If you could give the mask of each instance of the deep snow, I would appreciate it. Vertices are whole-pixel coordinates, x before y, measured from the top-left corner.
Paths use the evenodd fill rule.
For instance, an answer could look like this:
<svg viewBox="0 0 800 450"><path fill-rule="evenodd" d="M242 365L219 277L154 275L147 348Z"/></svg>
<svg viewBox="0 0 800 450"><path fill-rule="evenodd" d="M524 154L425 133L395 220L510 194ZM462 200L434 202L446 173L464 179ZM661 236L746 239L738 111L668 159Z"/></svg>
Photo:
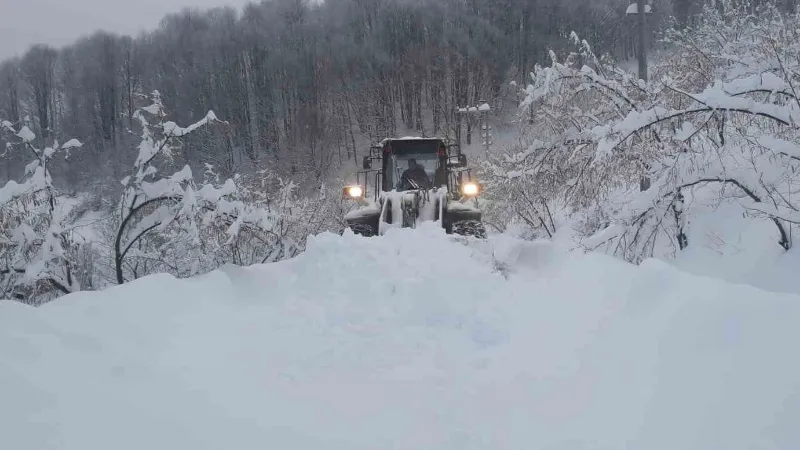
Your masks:
<svg viewBox="0 0 800 450"><path fill-rule="evenodd" d="M776 226L768 219L743 217L740 206L733 204L714 205L714 200L696 201L703 206L692 213L687 229L690 234L690 245L667 262L683 270L702 275L715 277L733 283L751 285L767 291L796 294L800 296L800 285L797 278L797 270L800 266L800 254L795 246L786 252L778 244L780 236ZM796 226L784 223L791 240L797 233Z"/></svg>
<svg viewBox="0 0 800 450"><path fill-rule="evenodd" d="M800 449L800 365L792 353L800 335L800 296L772 293L689 274L655 260L636 267L603 255L571 253L556 244L526 242L501 236L482 242L457 240L428 225L418 230L391 230L381 238L326 235L310 238L306 253L290 261L246 268L229 267L190 280L157 275L101 292L72 294L37 309L0 301L0 441L2 448L75 450L114 449L615 449Z"/></svg>

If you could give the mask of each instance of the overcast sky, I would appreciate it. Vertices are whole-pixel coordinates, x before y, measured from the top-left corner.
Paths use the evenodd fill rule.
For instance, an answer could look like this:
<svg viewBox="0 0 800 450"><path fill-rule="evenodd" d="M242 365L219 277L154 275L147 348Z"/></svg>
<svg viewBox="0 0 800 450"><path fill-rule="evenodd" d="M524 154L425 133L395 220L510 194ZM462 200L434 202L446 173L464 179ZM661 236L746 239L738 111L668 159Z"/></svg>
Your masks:
<svg viewBox="0 0 800 450"><path fill-rule="evenodd" d="M207 8L229 5L240 9L249 0L0 0L0 60L22 54L31 44L44 43L59 47L70 43L83 35L89 34L99 29L125 34L136 35L139 31L155 28L163 16L188 6L192 7Z"/></svg>

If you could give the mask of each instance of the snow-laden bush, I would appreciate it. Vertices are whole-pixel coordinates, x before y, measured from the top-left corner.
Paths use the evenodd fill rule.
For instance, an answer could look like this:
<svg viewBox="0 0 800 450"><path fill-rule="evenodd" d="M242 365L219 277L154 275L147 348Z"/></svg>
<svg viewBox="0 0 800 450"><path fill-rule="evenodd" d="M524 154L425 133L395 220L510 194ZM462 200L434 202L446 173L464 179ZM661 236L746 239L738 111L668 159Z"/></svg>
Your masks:
<svg viewBox="0 0 800 450"><path fill-rule="evenodd" d="M21 182L10 181L0 189L0 298L12 298L31 304L37 304L59 295L81 290L80 274L76 272L75 263L80 252L80 243L74 236L67 219L68 208L59 202L59 194L53 184L49 165L54 159L62 155L67 158L71 150L82 147L81 143L74 139L62 144L56 142L51 146L41 148L36 145L37 137L29 127L24 125L17 130L12 122L0 121L0 131L9 136L5 152L27 152L31 158Z"/></svg>
<svg viewBox="0 0 800 450"><path fill-rule="evenodd" d="M528 211L531 226L541 222L543 206L551 203L565 206L578 221L576 228L585 247L607 251L633 262L658 254L668 254L691 245L692 239L686 223L695 201L713 196L719 202L731 202L741 207L742 213L773 222L780 247L791 247L789 225L800 221L797 167L800 156L800 99L796 90L800 75L800 16L783 16L770 6L750 15L746 8L730 2L721 15L716 8L707 8L700 24L690 29L669 31L665 38L672 52L654 67L651 82L646 84L615 66L612 62L596 57L587 43L572 35L579 50L560 59L553 53L550 66L535 68L522 110L528 123L525 132L533 144L487 161L482 170L489 183L501 192L511 192L509 209Z"/></svg>
<svg viewBox="0 0 800 450"><path fill-rule="evenodd" d="M137 110L134 115L142 129L142 138L131 174L121 181L125 188L117 208L113 246L114 276L117 284L155 272L167 272L179 277L190 276L212 270L225 263L248 264L272 261L297 254L283 227L282 210L271 207L264 197L241 185L235 177L221 181L209 164L200 185L187 165L167 177L159 173L157 162L167 163L183 137L202 127L221 123L212 111L199 121L184 128L166 119L166 112L159 93L155 91L150 95L151 104Z"/></svg>
<svg viewBox="0 0 800 450"><path fill-rule="evenodd" d="M322 187L316 195L300 195L294 182L283 179L269 170L222 180L212 165L207 164L202 177L196 177L188 165L167 171L174 163L172 156L183 144L184 137L202 128L228 125L210 111L197 122L183 128L167 118L167 113L159 93L155 91L147 97L147 104L135 111L134 118L141 127L141 141L130 173L122 180L123 192L109 213L88 211L85 204L77 207L53 186L49 163L55 158L81 146L77 140L40 149L35 145L36 137L28 127L15 128L14 124L4 121L0 123L9 143L5 152L27 150L33 158L20 182L11 181L0 189L0 297L38 305L64 294L84 289L97 289L126 282L154 273L169 273L177 277L186 277L210 271L226 264L246 265L271 262L293 257L303 251L307 235L326 231L341 231L344 208L337 186ZM87 240L75 232L83 215L93 215L94 240Z"/></svg>

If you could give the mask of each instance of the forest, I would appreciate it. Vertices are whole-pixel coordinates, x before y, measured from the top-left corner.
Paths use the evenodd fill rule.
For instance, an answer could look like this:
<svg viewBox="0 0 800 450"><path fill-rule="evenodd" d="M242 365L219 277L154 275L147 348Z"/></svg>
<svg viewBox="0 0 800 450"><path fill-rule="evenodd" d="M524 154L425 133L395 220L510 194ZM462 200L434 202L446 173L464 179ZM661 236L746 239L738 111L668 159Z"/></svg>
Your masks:
<svg viewBox="0 0 800 450"><path fill-rule="evenodd" d="M180 160L197 168L210 161L223 176L267 168L319 184L355 158L370 143L406 129L424 135L453 135L455 107L491 100L500 116L513 113L519 98L508 82L527 83L533 65L547 61L549 49L563 48L565 37L574 30L592 42L596 49L626 59L635 55L634 19L625 16L627 0L329 0L317 4L303 0L268 0L242 9L187 10L164 18L158 30L134 37L98 31L61 50L42 45L0 65L0 116L14 124L27 117L30 127L42 140L80 138L85 147L63 174L66 182L105 189L133 159L137 142L133 114L151 92L158 90L172 118L177 123L194 122L211 109L228 124L208 131L184 147ZM20 158L4 165L0 179L13 179L25 160ZM663 22L672 5L659 6L654 28ZM94 170L82 170L88 161Z"/></svg>
<svg viewBox="0 0 800 450"><path fill-rule="evenodd" d="M708 185L710 179L750 193L750 201L781 233L781 246L788 249L794 202L782 199L781 187L789 175L780 170L766 187L750 174L739 179L718 175L689 179L701 161L733 142L748 142L742 127L761 127L760 131L792 123L791 111L763 124L729 116L702 102L702 92L717 82L736 83L736 76L754 76L764 69L781 80L777 98L757 98L774 108L793 108L793 64L797 56L791 31L772 35L770 30L789 30L796 19L795 0L656 0L648 18L647 49L657 57L651 68L655 80L642 86L633 72L638 48L635 17L626 15L629 0L266 0L238 11L225 7L206 11L189 9L164 18L157 29L135 37L97 31L60 50L37 44L18 58L0 62L0 139L6 149L0 171L0 296L35 304L75 291L123 283L157 271L186 277L230 263L249 264L285 259L299 253L307 236L321 231L340 231L345 207L339 186L372 142L406 132L422 136L454 136L456 108L488 100L493 105L491 122L519 136L509 148L496 148L493 156L477 162L488 188L487 221L499 232L518 222L533 236L551 236L560 225L557 211L580 211L579 227L593 249L603 247L632 262L656 253L656 242L662 234L679 250L690 243L681 224L687 214L679 208L691 187ZM649 194L643 213L604 203L635 185L636 195ZM712 101L723 109L765 115L720 99L732 95L726 88ZM693 147L691 169L669 158ZM759 95L775 87L755 86L734 96ZM652 119L671 110L673 120L687 117L683 124ZM742 58L736 62L719 57L719 51ZM784 133L784 155L792 142ZM652 187L638 191L642 178Z"/></svg>

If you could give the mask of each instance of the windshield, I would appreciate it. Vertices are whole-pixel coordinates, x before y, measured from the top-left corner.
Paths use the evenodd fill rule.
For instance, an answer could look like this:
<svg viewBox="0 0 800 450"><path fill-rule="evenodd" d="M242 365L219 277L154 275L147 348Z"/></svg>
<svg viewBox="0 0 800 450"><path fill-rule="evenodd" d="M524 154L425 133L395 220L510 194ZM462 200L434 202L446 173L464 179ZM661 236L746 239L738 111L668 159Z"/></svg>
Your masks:
<svg viewBox="0 0 800 450"><path fill-rule="evenodd" d="M413 159L417 162L415 163L422 168L427 176L429 184L432 186L435 179L435 174L438 163L438 156L434 153L409 153L401 155L392 155L387 163L387 171L386 175L389 189L406 190L414 188L401 179L402 174L410 168L409 161Z"/></svg>

